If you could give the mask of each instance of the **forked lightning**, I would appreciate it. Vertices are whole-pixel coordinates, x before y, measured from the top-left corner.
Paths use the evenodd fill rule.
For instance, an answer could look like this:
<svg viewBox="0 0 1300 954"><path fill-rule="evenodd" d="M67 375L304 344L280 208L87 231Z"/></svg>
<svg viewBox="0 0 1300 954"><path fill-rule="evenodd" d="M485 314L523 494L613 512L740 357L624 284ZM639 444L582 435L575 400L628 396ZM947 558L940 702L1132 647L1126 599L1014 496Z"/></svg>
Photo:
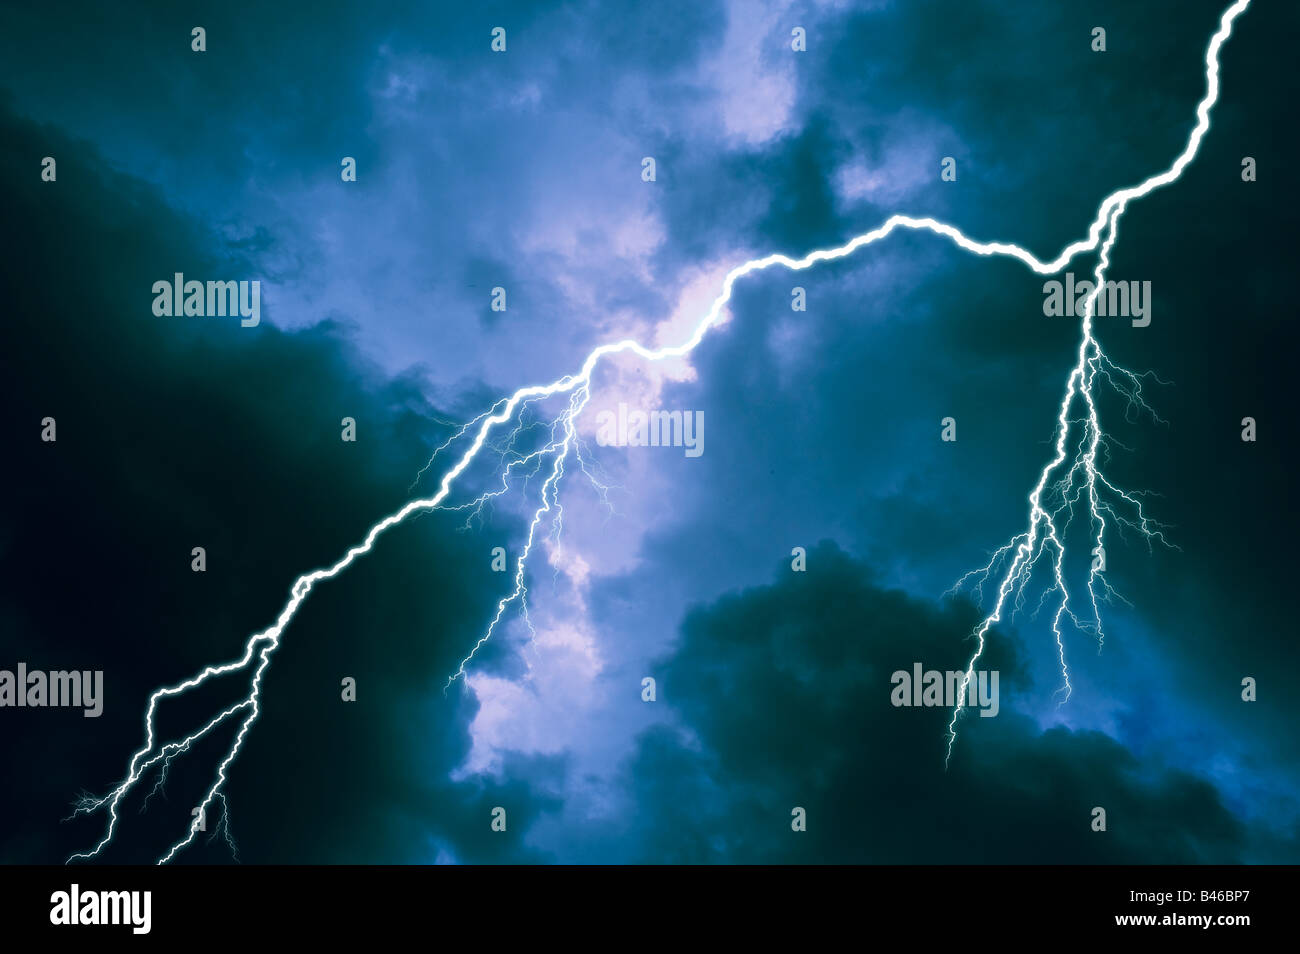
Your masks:
<svg viewBox="0 0 1300 954"><path fill-rule="evenodd" d="M1160 526L1148 517L1138 496L1114 486L1098 467L1106 443L1095 401L1096 385L1107 383L1142 408L1142 377L1116 366L1103 352L1094 334L1093 316L1121 216L1130 202L1177 180L1193 160L1210 125L1210 113L1219 96L1219 52L1250 0L1237 0L1224 12L1206 53L1206 91L1185 149L1166 171L1105 198L1085 238L1067 246L1054 260L1043 262L1017 244L973 241L954 226L928 218L894 215L882 225L836 248L813 251L799 260L778 253L746 262L727 273L720 294L684 343L654 350L630 339L600 346L589 354L579 371L547 384L522 388L458 431L437 450L441 453L468 442L431 496L416 498L372 526L364 538L333 564L298 577L274 625L249 637L241 657L152 692L145 714L145 743L130 759L126 776L105 796L81 798L73 815L105 810L108 820L103 838L89 850L70 856L69 861L96 857L114 838L123 800L151 770L164 774L170 761L230 719L239 725L187 832L157 860L161 865L193 842L214 802L222 804L219 830L232 845L223 786L246 737L259 716L262 680L287 626L316 584L336 577L373 548L384 533L414 515L438 509L473 509L509 490L511 478L530 467L529 474L546 473L524 547L516 562L511 592L500 601L489 625L447 682L453 684L497 629L510 606L520 602L527 623L527 564L538 530L549 514L557 535L562 517L558 494L570 459L593 481L575 423L587 404L593 372L604 358L629 352L650 363L688 355L719 322L738 279L775 266L797 271L847 256L902 229L931 232L976 255L1013 257L1041 275L1054 275L1080 254L1099 251L1094 291L1086 303L1077 362L1069 374L1056 425L1055 450L1029 495L1028 527L995 553L987 565L958 581L959 587L975 579L978 588L996 578L996 594L991 611L974 631L975 643L949 727L948 754L950 758L966 689L992 626L1021 604L1032 572L1043 561L1053 577L1041 600L1053 599L1053 629L1060 658L1064 695L1070 690L1062 632L1063 621L1103 637L1098 603L1114 594L1097 562L1088 577L1086 618L1076 614L1065 579L1065 531L1076 506L1086 501L1093 543L1102 549L1109 521L1131 527L1149 540L1165 541ZM249 693L185 738L159 744L154 720L160 703L218 677L238 672L249 672ZM502 489L454 506L445 504L455 483L482 451L494 429L515 422L502 452ZM551 437L541 448L504 462L523 427L523 411L558 395L568 395L562 410L548 422Z"/></svg>

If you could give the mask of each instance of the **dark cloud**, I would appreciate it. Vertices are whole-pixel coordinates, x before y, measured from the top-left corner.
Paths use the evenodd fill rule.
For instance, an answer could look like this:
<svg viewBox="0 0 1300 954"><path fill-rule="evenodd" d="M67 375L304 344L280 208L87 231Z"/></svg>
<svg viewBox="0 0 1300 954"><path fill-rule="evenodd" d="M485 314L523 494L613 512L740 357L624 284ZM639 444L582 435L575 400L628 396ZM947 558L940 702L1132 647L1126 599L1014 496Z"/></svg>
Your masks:
<svg viewBox="0 0 1300 954"><path fill-rule="evenodd" d="M98 839L99 822L57 822L79 790L102 791L120 774L140 741L145 698L151 689L238 654L247 635L272 623L297 575L338 555L362 537L375 515L396 508L427 453L433 410L411 379L387 379L354 357L349 328L329 323L293 335L219 318L162 318L152 315L152 282L178 271L201 278L254 279L241 259L220 257L221 243L132 178L103 171L94 149L4 113L0 165L9 222L25 222L23 241L10 243L0 273L6 293L9 364L2 383L8 506L0 526L5 665L105 670L105 714L92 721L71 710L4 710L3 757L25 784L5 787L0 853L9 861L56 861ZM395 531L343 578L319 587L291 624L267 677L263 710L229 782L234 830L246 860L431 860L438 851L461 860L522 857L517 834L489 839L489 809L507 806L513 834L546 806L517 782L454 784L447 777L468 751L467 724L475 708L457 691L439 693L499 587L487 571L488 546L439 517L424 517ZM144 860L184 829L196 794L207 782L228 732L181 761L146 816L137 816L138 798L126 806L118 860ZM228 678L195 701L164 704L163 734L189 730L244 690ZM39 181L39 156L60 156L57 184ZM58 442L41 443L39 421L57 418ZM344 675L358 679L358 702L339 700ZM207 573L189 569L193 546L207 548ZM342 417L357 419L358 442L340 441ZM184 857L220 860L221 845Z"/></svg>
<svg viewBox="0 0 1300 954"><path fill-rule="evenodd" d="M637 831L646 859L659 861L969 863L1230 863L1241 859L1248 835L1209 782L1174 769L1141 763L1118 742L1098 732L1040 731L1009 709L1014 695L1028 688L1011 642L995 633L982 666L1000 670L1001 711L995 718L966 717L949 769L944 768L947 709L894 707L890 674L920 662L928 669L963 669L974 612L964 603L939 609L883 587L869 569L827 542L809 552L807 573L782 570L776 582L724 597L685 620L679 649L660 671L661 698L681 715L682 729L655 728L644 736L628 773L639 795ZM791 810L798 805L808 812L807 832L791 831ZM1106 808L1108 831L1091 831L1091 810Z"/></svg>

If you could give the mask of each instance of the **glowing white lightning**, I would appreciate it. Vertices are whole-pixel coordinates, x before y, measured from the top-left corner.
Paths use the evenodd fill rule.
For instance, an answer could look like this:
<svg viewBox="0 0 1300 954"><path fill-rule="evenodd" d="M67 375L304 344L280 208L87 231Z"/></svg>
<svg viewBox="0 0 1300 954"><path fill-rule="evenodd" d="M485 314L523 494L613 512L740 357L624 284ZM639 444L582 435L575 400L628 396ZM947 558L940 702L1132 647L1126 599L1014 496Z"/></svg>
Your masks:
<svg viewBox="0 0 1300 954"><path fill-rule="evenodd" d="M945 765L951 757L957 723L964 710L974 669L984 650L989 629L1001 619L1009 596L1014 592L1018 606L1037 562L1048 555L1054 583L1044 592L1061 594L1052 625L1061 664L1063 702L1071 692L1061 627L1062 618L1068 616L1079 629L1092 629L1099 642L1104 639L1098 604L1098 583L1103 587L1102 600L1115 593L1104 579L1104 556L1093 562L1086 585L1093 615L1089 624L1082 623L1069 608L1070 596L1064 574L1065 547L1056 523L1063 510L1072 517L1074 505L1086 492L1096 547L1093 554L1103 554L1107 514L1120 525L1134 528L1148 540L1166 542L1160 525L1147 516L1139 498L1116 487L1096 468L1103 435L1092 388L1099 374L1128 397L1131 404L1144 408L1139 377L1115 365L1105 355L1093 332L1096 301L1102 291L1111 248L1116 240L1119 220L1130 202L1176 180L1193 159L1210 124L1210 112L1219 95L1219 49L1231 34L1234 20L1249 7L1249 0L1238 0L1225 11L1206 51L1206 94L1197 107L1197 121L1186 146L1168 170L1105 199L1090 229L1088 250L1095 246L1104 228L1107 232L1094 274L1095 287L1086 300L1077 362L1069 375L1056 426L1055 456L1043 469L1029 497L1029 528L995 553L986 567L958 580L957 588L977 572L983 583L1008 554L1013 554L998 587L993 609L975 629L976 646L961 681L949 727L949 738ZM1070 413L1077 400L1083 402L1082 436L1066 472L1050 487L1049 482L1067 462L1067 441L1072 431ZM1131 517L1123 517L1114 507L1128 505ZM1058 505L1050 509L1046 497L1056 500ZM1067 249L1085 250L1077 243Z"/></svg>
<svg viewBox="0 0 1300 954"><path fill-rule="evenodd" d="M654 350L630 339L600 346L588 355L579 372L546 384L522 388L464 426L435 451L434 457L474 432L469 446L442 477L434 495L413 500L372 526L363 539L332 565L298 577L274 625L248 638L242 657L151 693L145 716L145 744L131 756L126 776L106 796L80 799L74 816L105 809L109 818L103 838L91 849L67 860L95 858L114 838L121 802L151 769L164 773L171 760L236 715L243 714L235 735L199 807L198 818L205 817L214 800L222 803L221 829L233 849L223 786L248 732L259 716L262 679L284 631L317 583L334 578L371 549L385 532L417 514L439 509L473 509L506 491L516 466L550 464L524 548L517 561L513 590L500 601L491 623L447 682L451 685L492 635L510 604L522 600L526 619L526 567L537 529L548 512L561 520L558 493L571 450L586 473L574 422L588 402L592 374L603 358L629 352L651 363L689 354L719 321L737 279L776 265L795 271L844 257L901 229L933 232L974 255L1014 257L1040 275L1056 274L1079 254L1100 249L1096 288L1086 303L1078 361L1070 374L1057 422L1056 451L1030 494L1029 528L998 551L982 572L981 585L1011 556L999 584L994 609L973 632L978 644L967 668L949 731L950 754L965 691L992 625L1000 621L1010 595L1018 599L1038 558L1048 555L1056 582L1047 591L1061 594L1053 622L1067 691L1069 686L1060 627L1064 616L1102 636L1097 603L1112 593L1099 568L1088 576L1093 622L1084 624L1071 610L1062 568L1065 546L1056 520L1086 494L1097 545L1103 544L1107 514L1153 539L1163 540L1159 526L1145 515L1138 498L1113 486L1096 467L1104 440L1091 389L1099 375L1143 408L1140 378L1110 362L1093 336L1093 311L1119 219L1129 202L1177 180L1195 156L1210 125L1210 111L1219 96L1218 54L1237 17L1248 8L1249 0L1237 0L1224 13L1206 52L1207 91L1197 108L1197 122L1182 153L1166 171L1104 199L1085 239L1067 246L1054 260L1043 262L1016 244L974 241L953 226L928 218L894 215L882 225L836 248L814 251L799 260L779 253L746 262L727 273L720 293L686 342ZM564 410L551 423L551 440L543 447L504 465L502 490L486 494L467 504L443 507L455 482L478 456L493 429L514 419L524 408L557 395L570 396ZM251 669L250 693L187 737L156 747L154 716L162 699L180 695L217 677ZM1067 448L1075 402L1084 403L1083 434L1072 457ZM157 860L164 864L192 842L200 827L197 817L186 834ZM522 422L506 442L503 457L510 452ZM1114 509L1123 504L1132 508L1126 518Z"/></svg>

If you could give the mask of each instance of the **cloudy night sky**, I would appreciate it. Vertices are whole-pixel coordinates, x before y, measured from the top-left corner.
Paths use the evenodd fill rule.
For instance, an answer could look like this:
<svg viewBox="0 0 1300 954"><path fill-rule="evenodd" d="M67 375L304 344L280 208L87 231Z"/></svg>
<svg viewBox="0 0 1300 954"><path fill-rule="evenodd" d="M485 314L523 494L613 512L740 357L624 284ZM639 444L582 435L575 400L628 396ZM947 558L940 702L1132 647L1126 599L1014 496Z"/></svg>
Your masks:
<svg viewBox="0 0 1300 954"><path fill-rule="evenodd" d="M1150 326L1099 316L1096 336L1111 358L1141 377L1153 417L1099 384L1107 478L1137 492L1173 546L1108 532L1105 637L1064 625L1072 692L1064 703L1045 575L1035 577L1021 612L994 625L979 668L1000 671L1000 712L963 718L946 768L948 708L892 705L893 671L965 669L992 593L948 588L1028 525L1028 495L1054 450L1053 428L1080 338L1080 319L1044 315L1044 278L1010 258L973 256L930 233L905 231L802 273L773 268L739 279L722 321L687 357L654 364L624 355L599 365L576 427L586 449L570 463L529 555L527 620L517 604L446 690L511 588L547 468L478 508L424 512L392 529L338 577L317 584L285 629L262 683L259 714L222 788L241 863L1294 863L1300 860L1300 751L1291 686L1300 676L1295 606L1295 385L1296 71L1281 38L1300 28L1295 4L1254 0L1220 53L1222 93L1200 151L1179 182L1132 203L1122 218L1107 277L1151 282ZM149 693L241 655L248 638L275 623L298 576L334 562L405 501L432 494L466 443L433 451L514 390L576 373L593 347L630 337L656 347L686 340L738 263L839 245L900 213L943 219L977 240L1015 242L1046 261L1085 234L1106 194L1164 170L1184 148L1206 85L1205 50L1229 1L693 0L646 3L123 3L0 11L0 279L7 308L0 414L7 505L0 514L0 669L103 670L104 714L89 720L76 708L0 708L0 861L60 862L104 836L105 814L69 818L79 796L112 791L142 744ZM238 727L232 718L127 794L102 861L149 863L183 835ZM260 282L261 321L154 314L153 283L185 278ZM620 405L702 412L703 448L600 446L595 418ZM182 739L249 691L241 672L159 705L160 738ZM496 429L446 500L453 508L500 488L513 424ZM214 815L180 863L234 861ZM1069 565L1077 611L1092 543L1077 516ZM527 409L525 447L565 405L564 398ZM1068 267L1082 280L1098 259L1084 253ZM492 571L493 548L506 549L511 572Z"/></svg>

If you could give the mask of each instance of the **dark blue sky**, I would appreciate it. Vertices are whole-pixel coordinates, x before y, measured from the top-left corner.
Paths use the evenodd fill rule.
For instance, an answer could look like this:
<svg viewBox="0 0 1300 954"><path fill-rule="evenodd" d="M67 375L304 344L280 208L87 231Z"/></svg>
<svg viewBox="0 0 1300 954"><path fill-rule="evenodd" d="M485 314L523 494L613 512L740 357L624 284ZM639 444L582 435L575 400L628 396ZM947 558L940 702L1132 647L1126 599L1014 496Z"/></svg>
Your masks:
<svg viewBox="0 0 1300 954"><path fill-rule="evenodd" d="M1049 613L997 627L990 652L1003 675L1000 717L970 720L945 773L946 711L890 707L891 671L965 666L978 607L944 592L1023 526L1079 339L1078 320L1043 315L1043 278L1013 260L975 257L932 235L906 232L796 276L776 268L738 282L725 321L687 359L652 365L622 357L599 369L578 430L594 444L596 415L620 404L703 411L706 449L591 448L609 503L578 473L563 483L564 534L540 544L531 564L530 623L514 612L447 695L441 688L483 630L510 581L489 569L492 547L520 548L541 478L480 511L416 518L303 604L267 676L265 709L230 777L231 824L245 861L1295 861L1300 750L1287 702L1300 665L1293 637L1290 379L1295 187L1286 174L1294 80L1276 40L1297 26L1290 6L1256 0L1226 45L1213 128L1183 179L1125 212L1109 276L1153 283L1151 326L1102 317L1097 337L1116 361L1159 377L1145 392L1161 423L1104 397L1110 476L1146 497L1177 550L1109 539L1110 580L1129 602L1106 606L1107 641L1066 629L1074 694L1061 706ZM6 755L29 763L31 782L8 792L0 858L54 861L99 839L95 822L59 823L77 793L111 788L137 746L149 690L239 654L246 637L273 622L295 577L334 560L402 502L434 447L502 395L576 371L593 346L631 336L653 345L680 342L708 309L728 269L754 256L837 245L899 213L940 217L977 239L1016 242L1045 260L1084 234L1104 196L1167 167L1184 146L1205 88L1204 51L1225 3L738 3L506 4L123 5L64 16L6 9L0 27L7 291L14 324L5 394L10 510L3 519L3 666L104 668L109 701L91 730L77 713L4 710ZM110 857L148 861L175 839L229 738L179 760L167 796L125 822ZM154 317L149 287L174 274L262 281L262 325ZM166 712L168 732L188 732L243 691L234 681ZM469 470L452 503L492 489L487 463ZM810 831L790 839L789 806L809 807ZM59 417L58 445L34 441L46 413ZM196 579L188 552L206 545L212 569ZM1108 806L1110 831L1087 829L1092 806ZM342 416L360 422L356 445L337 440ZM789 572L793 546L810 551L806 575ZM495 805L509 808L508 833L487 828ZM221 861L225 850L201 844L184 858ZM1261 422L1256 444L1239 440L1246 415ZM39 181L45 155L58 157L58 181ZM1259 701L1240 701L1244 676L1259 679ZM341 703L337 686L357 677L358 702ZM1241 181L1242 156L1258 160L1258 182ZM357 159L357 182L340 181L341 157ZM790 310L793 285L807 289L807 312ZM192 26L206 27L207 51L190 50ZM944 156L957 159L957 182L939 180ZM658 701L641 701L643 677L658 679ZM957 442L938 439L946 416L958 420ZM507 29L506 52L489 49L494 26ZM1090 49L1093 27L1107 28L1107 51ZM493 287L507 289L507 311L490 309Z"/></svg>

